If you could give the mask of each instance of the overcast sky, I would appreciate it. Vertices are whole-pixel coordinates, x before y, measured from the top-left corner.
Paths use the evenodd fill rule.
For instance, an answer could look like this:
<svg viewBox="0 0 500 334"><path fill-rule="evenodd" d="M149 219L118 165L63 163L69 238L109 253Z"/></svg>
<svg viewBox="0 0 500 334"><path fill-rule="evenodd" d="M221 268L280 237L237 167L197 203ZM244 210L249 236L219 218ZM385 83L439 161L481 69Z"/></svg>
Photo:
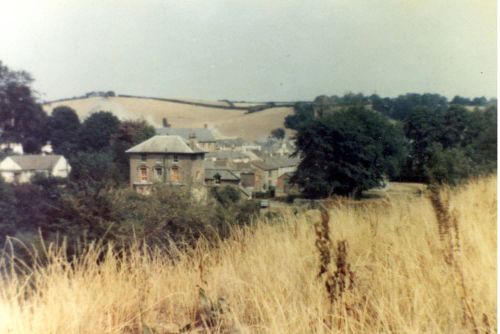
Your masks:
<svg viewBox="0 0 500 334"><path fill-rule="evenodd" d="M451 97L457 95L496 97L497 67L496 44L496 0L245 0L16 0L2 3L0 11L0 58L8 67L29 71L35 78L34 88L47 100L80 95L93 90L113 90L119 93L164 97L251 100L309 100L320 94L337 95L350 91L392 96L410 92L436 92Z"/></svg>

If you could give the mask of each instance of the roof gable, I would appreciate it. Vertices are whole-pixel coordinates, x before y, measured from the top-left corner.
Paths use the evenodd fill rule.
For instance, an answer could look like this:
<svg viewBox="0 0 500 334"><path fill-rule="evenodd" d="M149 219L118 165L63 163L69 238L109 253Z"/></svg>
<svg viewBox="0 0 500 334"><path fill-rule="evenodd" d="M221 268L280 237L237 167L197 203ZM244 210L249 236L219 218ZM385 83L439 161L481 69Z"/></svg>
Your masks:
<svg viewBox="0 0 500 334"><path fill-rule="evenodd" d="M13 160L8 156L9 157L5 157L0 163L0 170L6 171L7 170L22 170L22 168Z"/></svg>

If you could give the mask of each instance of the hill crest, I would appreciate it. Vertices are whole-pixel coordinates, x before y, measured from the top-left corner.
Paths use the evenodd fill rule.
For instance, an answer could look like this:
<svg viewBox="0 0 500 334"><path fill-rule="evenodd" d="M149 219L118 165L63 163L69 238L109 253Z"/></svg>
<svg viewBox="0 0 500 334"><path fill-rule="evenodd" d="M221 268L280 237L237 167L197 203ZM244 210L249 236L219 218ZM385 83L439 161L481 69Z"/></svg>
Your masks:
<svg viewBox="0 0 500 334"><path fill-rule="evenodd" d="M165 117L173 127L206 127L216 128L223 136L232 137L240 137L246 140L254 140L268 136L274 128L283 128L284 118L293 112L292 103L285 102L275 103L268 103L232 102L227 100L215 101L139 97L127 95L120 95L116 96L98 96L64 99L43 103L44 110L49 113L58 106L67 106L74 109L82 120L90 114L99 111L110 111L122 120L131 119L143 119L156 127L161 127Z"/></svg>

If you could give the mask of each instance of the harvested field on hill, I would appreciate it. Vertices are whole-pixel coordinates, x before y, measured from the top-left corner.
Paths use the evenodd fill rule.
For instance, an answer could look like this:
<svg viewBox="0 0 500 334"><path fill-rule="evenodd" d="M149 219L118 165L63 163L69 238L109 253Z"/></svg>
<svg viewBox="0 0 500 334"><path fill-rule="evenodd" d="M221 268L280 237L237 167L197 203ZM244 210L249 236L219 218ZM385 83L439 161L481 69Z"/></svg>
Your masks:
<svg viewBox="0 0 500 334"><path fill-rule="evenodd" d="M112 112L121 119L144 119L157 127L162 126L162 120L164 116L173 127L202 127L206 124L210 127L216 127L223 136L232 137L238 136L249 141L268 136L272 129L283 127L284 118L293 112L292 108L286 107L279 107L249 114L242 110L235 110L185 104L149 99L121 97L93 97L81 99L56 102L44 105L44 109L50 113L54 107L66 105L76 110L80 118L86 118L90 113L102 110ZM221 104L225 102L216 102L215 104ZM193 102L193 99L186 102Z"/></svg>

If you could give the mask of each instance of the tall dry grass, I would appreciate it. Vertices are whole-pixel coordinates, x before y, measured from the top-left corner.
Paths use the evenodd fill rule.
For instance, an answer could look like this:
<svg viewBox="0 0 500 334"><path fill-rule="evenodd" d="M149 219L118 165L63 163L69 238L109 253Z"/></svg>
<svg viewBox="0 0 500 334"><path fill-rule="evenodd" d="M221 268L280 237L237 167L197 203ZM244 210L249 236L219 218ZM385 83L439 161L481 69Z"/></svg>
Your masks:
<svg viewBox="0 0 500 334"><path fill-rule="evenodd" d="M175 254L175 261L155 250L135 249L118 257L107 247L92 247L75 263L71 264L54 248L47 248L51 263L17 275L7 265L4 281L0 286L0 333L163 333L192 332L205 327L213 332L248 333L496 333L497 259L497 210L496 177L474 181L448 195L442 190L432 202L425 196L409 200L393 199L379 206L355 207L337 207L329 211L328 224L324 224L319 212L285 215L281 221L270 224L261 221L255 226L234 231L234 235L217 248L211 248L202 241L192 252ZM320 275L320 256L318 249L326 245L329 256L323 254L324 272ZM452 221L448 227L443 227L442 212ZM318 241L318 230L323 237L328 232L328 241ZM313 228L319 221L325 228Z"/></svg>

